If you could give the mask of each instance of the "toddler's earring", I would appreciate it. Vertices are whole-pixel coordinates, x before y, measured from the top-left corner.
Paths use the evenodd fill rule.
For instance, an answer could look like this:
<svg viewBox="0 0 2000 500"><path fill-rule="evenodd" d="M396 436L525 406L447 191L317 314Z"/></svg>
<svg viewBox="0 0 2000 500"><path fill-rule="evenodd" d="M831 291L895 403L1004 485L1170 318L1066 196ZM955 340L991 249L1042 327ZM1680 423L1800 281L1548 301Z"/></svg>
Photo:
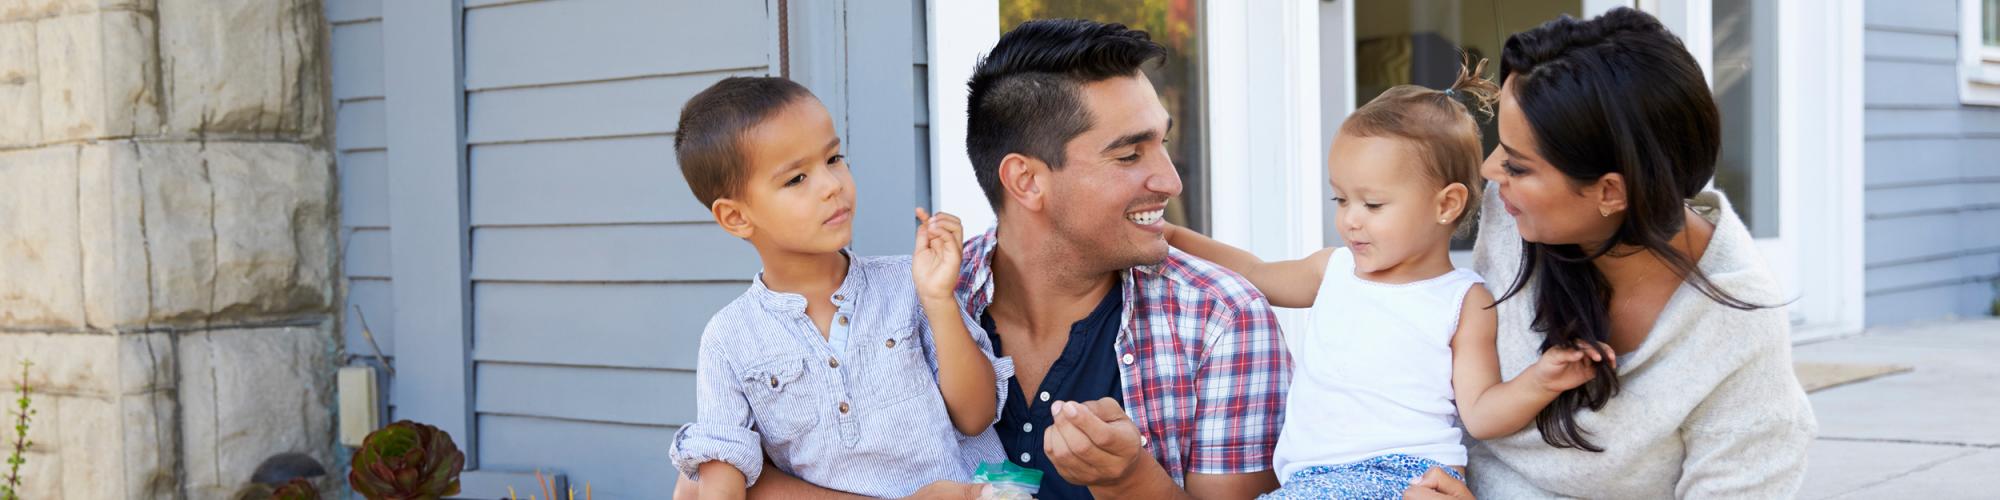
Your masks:
<svg viewBox="0 0 2000 500"><path fill-rule="evenodd" d="M1600 213L1602 217L1607 217L1612 212L1608 207L1600 207Z"/></svg>

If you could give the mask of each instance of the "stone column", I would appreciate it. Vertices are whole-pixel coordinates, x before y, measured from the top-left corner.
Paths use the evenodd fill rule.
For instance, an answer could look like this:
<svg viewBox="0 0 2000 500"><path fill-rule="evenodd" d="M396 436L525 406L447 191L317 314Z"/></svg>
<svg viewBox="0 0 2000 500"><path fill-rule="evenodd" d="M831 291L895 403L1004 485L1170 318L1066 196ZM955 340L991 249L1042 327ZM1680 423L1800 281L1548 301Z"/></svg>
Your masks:
<svg viewBox="0 0 2000 500"><path fill-rule="evenodd" d="M246 482L258 462L277 452L307 452L329 463L333 457L332 375L338 344L336 329L335 189L330 149L325 26L319 0L0 0L0 377L9 393L20 376L19 360L34 361L27 380L35 389L32 447L22 472L26 498L223 498ZM11 443L11 425L0 425L0 437Z"/></svg>

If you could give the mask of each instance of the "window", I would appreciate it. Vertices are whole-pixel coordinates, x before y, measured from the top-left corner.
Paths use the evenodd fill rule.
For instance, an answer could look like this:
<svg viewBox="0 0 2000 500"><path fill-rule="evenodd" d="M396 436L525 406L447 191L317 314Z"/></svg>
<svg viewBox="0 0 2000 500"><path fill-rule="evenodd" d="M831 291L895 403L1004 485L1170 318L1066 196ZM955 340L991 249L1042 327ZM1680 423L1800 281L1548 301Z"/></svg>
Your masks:
<svg viewBox="0 0 2000 500"><path fill-rule="evenodd" d="M1722 117L1722 147L1714 180L1714 186L1724 192L1755 238L1779 237L1778 106L1777 0L1715 2L1712 12L1713 58L1713 93Z"/></svg>
<svg viewBox="0 0 2000 500"><path fill-rule="evenodd" d="M1966 0L1961 3L1962 13L1960 63L1961 85L1961 101L1968 104L2000 106L2000 0Z"/></svg>
<svg viewBox="0 0 2000 500"><path fill-rule="evenodd" d="M1369 0L1355 3L1353 29L1354 103L1358 108L1395 85L1412 84L1438 89L1450 87L1458 74L1461 50L1475 60L1490 59L1484 78L1497 78L1499 59L1507 35L1535 27L1562 14L1583 17L1582 0ZM1497 147L1497 128L1493 120L1481 120L1484 153ZM1337 240L1335 207L1329 201L1323 224L1328 245ZM1472 235L1452 243L1453 250L1471 250Z"/></svg>
<svg viewBox="0 0 2000 500"><path fill-rule="evenodd" d="M1206 126L1203 48L1205 38L1200 15L1206 5L1201 1L1095 0L1000 0L1000 28L1003 33L1028 20L1054 18L1076 18L1119 23L1148 32L1152 39L1168 49L1165 61L1145 69L1174 125L1169 134L1167 148L1183 183L1183 192L1167 206L1166 220L1205 233L1210 232L1207 187Z"/></svg>

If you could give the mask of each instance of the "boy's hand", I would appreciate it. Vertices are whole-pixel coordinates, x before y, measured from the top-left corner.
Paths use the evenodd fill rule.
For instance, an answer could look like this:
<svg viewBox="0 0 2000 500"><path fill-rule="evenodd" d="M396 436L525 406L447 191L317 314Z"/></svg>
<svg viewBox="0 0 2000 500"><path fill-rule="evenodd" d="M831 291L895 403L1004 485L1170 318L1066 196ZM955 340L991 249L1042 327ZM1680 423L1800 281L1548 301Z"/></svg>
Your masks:
<svg viewBox="0 0 2000 500"><path fill-rule="evenodd" d="M950 301L955 299L953 294L960 276L963 240L961 223L957 217L946 213L929 214L922 208L916 208L915 213L919 223L915 239L915 248L912 253L912 272L919 298L927 300Z"/></svg>
<svg viewBox="0 0 2000 500"><path fill-rule="evenodd" d="M1558 393L1580 386L1594 379L1596 375L1594 364L1607 362L1616 367L1615 351L1607 344L1596 342L1594 346L1578 341L1575 345L1566 347L1555 347L1543 352L1540 358L1527 372L1539 386L1546 391Z"/></svg>

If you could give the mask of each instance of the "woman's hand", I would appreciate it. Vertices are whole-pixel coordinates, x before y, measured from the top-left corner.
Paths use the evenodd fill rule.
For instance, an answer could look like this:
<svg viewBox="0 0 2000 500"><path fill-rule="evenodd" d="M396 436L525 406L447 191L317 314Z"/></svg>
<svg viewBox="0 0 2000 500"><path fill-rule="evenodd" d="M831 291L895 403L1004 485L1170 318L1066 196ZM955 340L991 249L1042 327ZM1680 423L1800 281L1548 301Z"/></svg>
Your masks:
<svg viewBox="0 0 2000 500"><path fill-rule="evenodd" d="M915 213L919 222L912 254L912 272L919 297L926 300L945 301L954 301L954 291L959 280L963 241L961 224L958 218L947 213L927 214L923 208L916 208Z"/></svg>
<svg viewBox="0 0 2000 500"><path fill-rule="evenodd" d="M1544 351L1539 360L1526 371L1539 388L1554 393L1559 393L1582 385L1596 378L1595 364L1609 362L1611 367L1616 368L1615 351L1606 343L1585 344L1582 340L1571 346L1555 347Z"/></svg>
<svg viewBox="0 0 2000 500"><path fill-rule="evenodd" d="M1432 468L1406 489L1403 494L1404 500L1476 500L1465 483L1451 476L1438 468Z"/></svg>

